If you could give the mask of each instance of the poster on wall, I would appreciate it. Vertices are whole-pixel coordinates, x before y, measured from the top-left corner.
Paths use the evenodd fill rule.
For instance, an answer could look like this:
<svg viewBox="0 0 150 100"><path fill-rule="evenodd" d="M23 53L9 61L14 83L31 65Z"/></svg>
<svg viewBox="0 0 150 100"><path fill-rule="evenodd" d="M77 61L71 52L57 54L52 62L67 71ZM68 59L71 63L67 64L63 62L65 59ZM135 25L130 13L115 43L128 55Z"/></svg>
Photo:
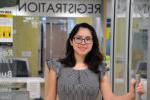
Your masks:
<svg viewBox="0 0 150 100"><path fill-rule="evenodd" d="M13 42L13 15L11 14L0 14L0 44L11 43Z"/></svg>

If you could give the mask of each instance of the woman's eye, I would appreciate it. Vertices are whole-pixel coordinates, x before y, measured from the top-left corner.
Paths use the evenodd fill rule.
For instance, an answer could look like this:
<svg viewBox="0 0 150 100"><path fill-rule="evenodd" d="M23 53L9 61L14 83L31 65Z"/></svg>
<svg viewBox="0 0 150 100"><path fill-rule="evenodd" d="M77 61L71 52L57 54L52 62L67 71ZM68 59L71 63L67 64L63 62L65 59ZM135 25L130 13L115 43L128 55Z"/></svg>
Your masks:
<svg viewBox="0 0 150 100"><path fill-rule="evenodd" d="M87 41L91 40L89 39L91 38L86 38Z"/></svg>
<svg viewBox="0 0 150 100"><path fill-rule="evenodd" d="M84 39L88 40L86 41L90 41L93 40L89 37Z"/></svg>
<svg viewBox="0 0 150 100"><path fill-rule="evenodd" d="M83 38L79 37L76 37L77 40L81 40Z"/></svg>

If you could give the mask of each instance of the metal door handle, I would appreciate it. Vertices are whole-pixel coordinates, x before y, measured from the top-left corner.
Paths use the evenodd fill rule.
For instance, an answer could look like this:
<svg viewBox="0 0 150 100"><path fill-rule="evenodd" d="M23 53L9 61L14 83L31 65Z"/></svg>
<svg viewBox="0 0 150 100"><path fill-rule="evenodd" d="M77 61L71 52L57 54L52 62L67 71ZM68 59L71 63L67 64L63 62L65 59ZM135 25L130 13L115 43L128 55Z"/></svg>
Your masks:
<svg viewBox="0 0 150 100"><path fill-rule="evenodd" d="M139 79L141 79L140 74L136 74L136 84L135 91L136 91L136 87L137 88L139 83L140 83L141 80ZM136 92L136 96L136 100L141 100L141 96Z"/></svg>

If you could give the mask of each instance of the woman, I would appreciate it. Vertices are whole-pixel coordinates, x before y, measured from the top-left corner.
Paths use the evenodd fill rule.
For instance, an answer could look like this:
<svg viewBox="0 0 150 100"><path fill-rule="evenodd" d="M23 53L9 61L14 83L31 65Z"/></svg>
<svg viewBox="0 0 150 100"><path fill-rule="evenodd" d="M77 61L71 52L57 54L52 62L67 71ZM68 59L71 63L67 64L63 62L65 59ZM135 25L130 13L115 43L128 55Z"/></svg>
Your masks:
<svg viewBox="0 0 150 100"><path fill-rule="evenodd" d="M109 81L107 73L108 69L104 66L103 61L104 60L103 56L100 52L99 48L98 39L95 31L93 27L86 23L82 23L76 25L71 32L69 37L67 41L66 50L66 57L63 59L58 60L60 61L52 60L48 60L47 63L49 70L48 75L49 81L49 85L48 92L46 98L46 100L56 100L56 96L58 93L59 100L96 100L100 90L101 93L104 99L105 100L134 100L135 96L134 85L135 87L135 82L132 84L129 93L126 94L122 96L117 96L112 93L109 83ZM143 94L143 88L142 84L139 84L137 90L138 94Z"/></svg>

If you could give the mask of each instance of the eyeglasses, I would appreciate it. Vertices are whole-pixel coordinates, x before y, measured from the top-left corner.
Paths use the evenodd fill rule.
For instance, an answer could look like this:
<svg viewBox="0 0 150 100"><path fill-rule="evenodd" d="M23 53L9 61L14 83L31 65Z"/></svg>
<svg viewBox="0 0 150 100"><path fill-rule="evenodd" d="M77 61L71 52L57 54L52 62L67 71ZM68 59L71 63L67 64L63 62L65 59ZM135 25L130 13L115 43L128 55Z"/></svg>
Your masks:
<svg viewBox="0 0 150 100"><path fill-rule="evenodd" d="M84 40L85 45L86 44L90 44L94 42L93 41L92 37L88 36L84 38L80 36L76 36L72 39L74 39L74 42L78 44L82 44L83 40Z"/></svg>

